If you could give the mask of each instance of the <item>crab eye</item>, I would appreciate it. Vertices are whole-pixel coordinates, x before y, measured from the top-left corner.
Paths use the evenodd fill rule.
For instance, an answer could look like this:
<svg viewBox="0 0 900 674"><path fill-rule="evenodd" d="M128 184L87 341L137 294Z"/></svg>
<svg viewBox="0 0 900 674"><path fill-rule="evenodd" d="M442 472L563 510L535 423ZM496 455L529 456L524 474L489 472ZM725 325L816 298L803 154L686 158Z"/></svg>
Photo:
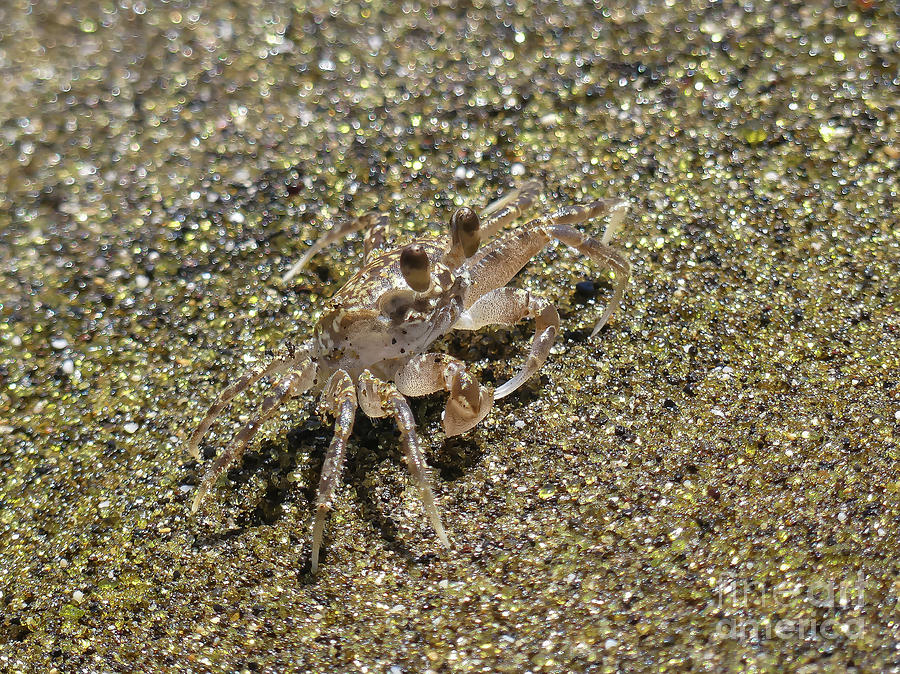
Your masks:
<svg viewBox="0 0 900 674"><path fill-rule="evenodd" d="M431 280L431 265L427 253L421 245L411 244L402 249L400 257L400 270L405 280L410 287L417 292L426 292L430 286Z"/></svg>
<svg viewBox="0 0 900 674"><path fill-rule="evenodd" d="M451 240L454 247L461 247L466 257L471 257L478 249L481 239L479 230L480 226L478 215L470 208L465 207L459 209L452 215L450 223L451 231Z"/></svg>

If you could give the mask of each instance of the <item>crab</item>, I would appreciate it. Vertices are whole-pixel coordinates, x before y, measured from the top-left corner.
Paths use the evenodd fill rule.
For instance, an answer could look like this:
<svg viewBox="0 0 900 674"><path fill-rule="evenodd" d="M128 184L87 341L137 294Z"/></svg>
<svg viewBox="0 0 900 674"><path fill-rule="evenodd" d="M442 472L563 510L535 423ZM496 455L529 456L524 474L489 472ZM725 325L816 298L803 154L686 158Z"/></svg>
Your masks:
<svg viewBox="0 0 900 674"><path fill-rule="evenodd" d="M463 434L485 418L494 403L517 390L544 365L559 330L559 315L552 303L525 290L507 286L516 273L549 243L558 241L611 269L615 278L612 294L590 337L596 335L619 304L630 275L630 264L609 242L623 221L629 203L619 198L561 207L491 240L492 236L524 214L540 197L541 183L531 180L477 212L467 207L456 209L449 221L449 235L418 239L396 248L387 235L389 217L375 212L336 225L319 238L281 280L288 282L316 253L352 233L364 231L364 265L330 300L308 341L283 345L268 362L247 372L222 391L189 439L188 450L199 459L199 444L211 425L234 397L266 376L280 375L254 416L239 430L227 450L209 467L190 506L193 514L219 476L240 457L260 427L287 400L310 391L320 394L319 411L335 418L334 434L324 460L316 501L311 546L311 571L316 573L326 518L338 483L358 406L369 418L392 417L399 428L405 460L433 530L443 547L450 546L428 478L428 466L407 398L445 391L448 395L441 421L447 437ZM535 334L527 358L515 375L496 389L480 384L464 362L448 354L428 351L433 342L451 330L473 331L491 324L510 326L526 318L535 320ZM571 226L608 215L608 226L599 242Z"/></svg>

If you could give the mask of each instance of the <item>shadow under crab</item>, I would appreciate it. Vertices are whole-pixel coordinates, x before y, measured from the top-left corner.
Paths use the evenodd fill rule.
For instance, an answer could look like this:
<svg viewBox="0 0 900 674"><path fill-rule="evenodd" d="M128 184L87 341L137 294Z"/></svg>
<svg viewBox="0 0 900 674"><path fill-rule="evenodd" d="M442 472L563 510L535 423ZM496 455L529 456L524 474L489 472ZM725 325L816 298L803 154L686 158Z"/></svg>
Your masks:
<svg viewBox="0 0 900 674"><path fill-rule="evenodd" d="M449 394L441 419L447 438L463 434L485 418L494 403L519 388L542 367L559 332L559 314L551 302L506 284L547 244L557 240L615 272L614 292L590 336L595 336L621 301L631 268L621 253L607 245L623 221L628 202L614 198L565 207L537 218L482 246L486 241L533 206L539 196L541 185L531 180L477 213L468 207L456 210L451 217L449 237L419 239L396 248L388 235L388 216L372 212L338 225L324 234L283 278L286 283L320 250L354 232L365 231L364 267L333 296L315 328L313 338L299 346L288 342L267 364L246 373L221 393L189 440L189 451L197 457L200 440L230 400L249 386L269 375L283 375L248 423L238 432L229 448L214 461L198 489L191 508L194 513L217 477L240 457L262 423L288 399L310 391L320 394L319 410L336 418L334 435L324 458L318 490L312 540L311 571L316 572L326 515L338 483L358 406L370 418L392 417L398 427L406 462L434 531L445 548L449 544L428 479L428 468L407 398L444 391ZM488 325L512 325L524 319L535 319L535 335L525 362L513 377L495 389L480 384L461 360L444 353L427 352L432 343L450 330L472 331ZM602 216L611 218L599 242L571 226Z"/></svg>

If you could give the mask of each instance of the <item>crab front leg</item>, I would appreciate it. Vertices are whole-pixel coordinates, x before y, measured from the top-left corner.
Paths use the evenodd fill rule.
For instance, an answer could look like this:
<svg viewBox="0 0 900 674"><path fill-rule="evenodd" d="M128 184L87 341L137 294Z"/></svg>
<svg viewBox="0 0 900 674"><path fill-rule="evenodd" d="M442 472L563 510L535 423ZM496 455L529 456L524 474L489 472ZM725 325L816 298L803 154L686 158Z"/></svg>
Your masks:
<svg viewBox="0 0 900 674"><path fill-rule="evenodd" d="M465 269L469 275L470 282L463 299L463 310L469 310L481 298L492 290L506 285L527 262L553 240L558 240L615 272L616 282L611 300L592 331L592 337L598 333L622 299L630 274L630 265L621 253L604 243L599 242L570 226L611 212L612 216L602 240L608 242L622 221L628 202L611 200L601 200L591 204L567 207L532 221L479 250L477 254L465 262Z"/></svg>
<svg viewBox="0 0 900 674"><path fill-rule="evenodd" d="M482 386L468 370L464 362L447 354L437 353L428 353L417 356L410 360L396 376L395 381L398 390L401 394L414 397L428 395L437 391L444 390L450 394L442 417L443 428L448 437L463 433L475 426L487 415L491 408L495 397L491 388Z"/></svg>
<svg viewBox="0 0 900 674"><path fill-rule="evenodd" d="M322 540L326 515L331 506L331 501L342 471L347 441L352 432L357 404L355 388L349 374L343 370L339 370L333 374L325 388L322 400L322 409L335 417L335 428L334 435L326 454L319 483L312 543L311 567L312 573L317 573L319 551Z"/></svg>
<svg viewBox="0 0 900 674"><path fill-rule="evenodd" d="M359 405L366 415L373 418L393 416L401 434L401 441L404 451L408 469L417 487L426 513L439 540L444 547L449 547L449 541L443 527L434 497L428 479L428 468L416 430L413 416L407 401L394 385L376 378L368 369L360 375L357 386Z"/></svg>
<svg viewBox="0 0 900 674"><path fill-rule="evenodd" d="M274 374L278 374L308 358L308 351L306 347L299 348L290 343L279 349L271 361L244 374L233 384L222 391L208 411L204 418L192 434L188 443L188 450L194 458L199 458L199 443L211 425L231 399L264 377Z"/></svg>
<svg viewBox="0 0 900 674"><path fill-rule="evenodd" d="M486 325L495 324L512 325L526 318L535 318L535 336L529 353L524 364L515 376L494 391L493 399L498 400L510 394L518 388L543 366L559 331L559 316L555 307L545 299L535 297L527 291L515 288L504 287L488 292L480 298L467 310L461 314L453 329L477 330Z"/></svg>
<svg viewBox="0 0 900 674"><path fill-rule="evenodd" d="M235 436L227 450L208 469L192 503L191 512L195 513L204 497L220 475L231 465L241 457L246 447L263 423L289 398L300 395L311 387L315 380L316 366L308 358L300 368L288 374L276 384L272 394L265 398L258 412Z"/></svg>
<svg viewBox="0 0 900 674"><path fill-rule="evenodd" d="M372 228L387 222L389 216L375 212L369 212L361 216L345 221L334 226L318 238L304 254L283 276L281 280L284 284L289 281L302 270L312 257L330 245L339 241L353 233Z"/></svg>

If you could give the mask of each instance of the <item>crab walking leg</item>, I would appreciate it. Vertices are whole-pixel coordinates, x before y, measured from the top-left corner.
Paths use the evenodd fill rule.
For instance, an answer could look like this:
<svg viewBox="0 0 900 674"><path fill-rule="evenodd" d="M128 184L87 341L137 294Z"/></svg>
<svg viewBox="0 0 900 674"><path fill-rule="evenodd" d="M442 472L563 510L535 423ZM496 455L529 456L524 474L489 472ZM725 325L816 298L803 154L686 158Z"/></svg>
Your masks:
<svg viewBox="0 0 900 674"><path fill-rule="evenodd" d="M194 458L199 458L199 444L208 429L224 408L234 397L264 377L274 374L279 374L287 369L308 358L308 350L304 347L298 348L291 343L278 350L274 358L268 363L244 373L236 382L221 392L191 436L188 443L188 450Z"/></svg>
<svg viewBox="0 0 900 674"><path fill-rule="evenodd" d="M331 506L331 501L342 471L347 443L352 431L357 403L355 388L349 374L343 370L338 370L332 376L327 384L322 404L326 411L336 417L334 435L326 454L319 483L312 543L311 569L313 574L317 572L319 551L322 540L326 515Z"/></svg>
<svg viewBox="0 0 900 674"><path fill-rule="evenodd" d="M408 403L404 397L394 389L388 396L386 401L397 424L401 434L401 441L406 457L408 469L418 489L425 510L439 541L445 547L449 548L449 541L442 524L433 493L428 478L428 466L415 427L414 419Z"/></svg>
<svg viewBox="0 0 900 674"><path fill-rule="evenodd" d="M358 396L359 404L365 414L371 417L393 416L401 433L401 441L406 458L408 469L416 485L426 513L441 544L449 548L449 541L443 527L434 497L428 479L428 468L418 436L416 432L414 419L408 402L393 384L377 379L366 369L360 376L358 382Z"/></svg>
<svg viewBox="0 0 900 674"><path fill-rule="evenodd" d="M385 215L380 215L370 229L367 230L364 237L364 254L363 263L367 264L376 256L384 251L389 242L389 218Z"/></svg>
<svg viewBox="0 0 900 674"><path fill-rule="evenodd" d="M614 235L620 228L628 209L628 202L615 198L599 200L585 205L573 205L561 208L549 217L553 224L579 224L591 219L605 215L610 213L610 218L601 240L602 245L607 245Z"/></svg>
<svg viewBox="0 0 900 674"><path fill-rule="evenodd" d="M284 284L289 281L302 270L312 257L330 245L339 241L353 233L370 228L387 220L387 216L373 211L360 216L343 222L334 226L317 239L298 261L284 274L281 280Z"/></svg>
<svg viewBox="0 0 900 674"><path fill-rule="evenodd" d="M399 392L407 396L424 396L442 390L450 393L442 418L443 427L448 437L458 435L467 431L483 420L492 407L494 397L493 390L489 387L481 386L477 380L468 370L464 362L447 354L437 353L430 353L417 356L409 361L396 376L395 383Z"/></svg>
<svg viewBox="0 0 900 674"><path fill-rule="evenodd" d="M287 399L301 394L310 388L315 378L316 367L308 361L302 369L293 371L279 381L272 394L265 398L257 414L236 434L227 450L219 456L208 470L200 486L192 503L191 512L195 513L204 497L216 480L227 468L241 457L247 445L256 433L263 422L271 416Z"/></svg>
<svg viewBox="0 0 900 674"><path fill-rule="evenodd" d="M480 214L481 222L481 235L482 241L486 241L504 226L518 217L538 199L542 188L541 182L537 180L532 180L523 184L513 191L488 205Z"/></svg>
<svg viewBox="0 0 900 674"><path fill-rule="evenodd" d="M532 226L541 221L550 224L578 224L610 214L610 219L604 232L601 242L606 245L618 230L627 212L628 202L621 199L602 199L589 204L566 206L553 213L531 221L525 226ZM493 251L503 238L482 247L469 261L470 267L476 264ZM484 235L481 240L486 241L488 237Z"/></svg>
<svg viewBox="0 0 900 674"><path fill-rule="evenodd" d="M495 324L512 325L523 319L535 318L535 336L525 362L517 374L494 391L494 400L498 400L508 395L517 389L542 367L548 356L559 330L559 316L555 307L545 299L535 297L525 290L507 287L502 287L489 292L480 298L467 310L461 314L453 329L477 330L486 325Z"/></svg>
<svg viewBox="0 0 900 674"><path fill-rule="evenodd" d="M620 200L610 199L604 201L609 204L610 217L601 239L601 244L608 245L617 232L620 230L628 210L628 202Z"/></svg>
<svg viewBox="0 0 900 674"><path fill-rule="evenodd" d="M613 294L603 314L594 327L591 336L595 336L621 301L630 275L630 265L623 255L609 246L601 243L564 223L580 222L610 211L606 202L597 202L589 205L562 209L554 214L534 220L484 248L466 264L470 279L470 284L464 295L464 310L468 310L483 296L492 290L506 285L521 268L550 242L557 240L585 255L593 261L612 269L615 273L616 283Z"/></svg>

